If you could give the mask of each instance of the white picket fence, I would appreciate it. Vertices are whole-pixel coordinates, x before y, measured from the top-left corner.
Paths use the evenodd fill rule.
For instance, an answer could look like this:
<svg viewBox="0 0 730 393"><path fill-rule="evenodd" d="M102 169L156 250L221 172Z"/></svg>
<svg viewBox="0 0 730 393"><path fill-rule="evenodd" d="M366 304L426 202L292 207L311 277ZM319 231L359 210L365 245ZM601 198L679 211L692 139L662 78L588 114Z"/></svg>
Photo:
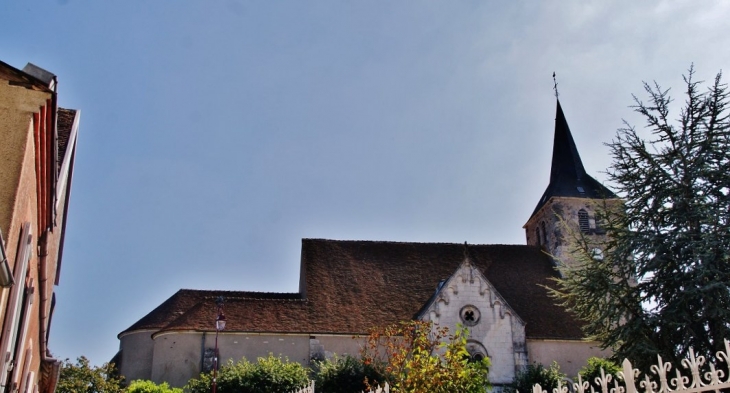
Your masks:
<svg viewBox="0 0 730 393"><path fill-rule="evenodd" d="M725 350L717 352L717 359L725 364L725 370L717 369L715 364L709 364L709 371L701 371L706 362L705 356L696 356L691 348L689 357L681 361L682 369L676 367L674 371L674 377L670 376L673 367L669 362L665 362L658 355L658 364L650 366L653 377L646 375L643 380L637 381L639 370L633 368L629 360L625 359L622 364L622 370L615 375L605 374L602 369L601 377L596 378L595 382L602 387L600 393L693 393L714 391L719 393L720 389L730 389L730 343L726 338L725 343ZM578 382L571 385L575 393L597 393L588 381L582 381L579 375ZM550 393L569 393L569 387L560 385ZM538 385L534 385L532 393L548 393Z"/></svg>
<svg viewBox="0 0 730 393"><path fill-rule="evenodd" d="M643 380L637 380L640 370L633 368L628 358L622 362L622 370L615 375L605 373L601 370L601 376L595 379L596 384L601 386L600 392L596 392L592 385L587 381L583 381L578 375L578 383L574 383L570 386L559 383L558 387L549 392L543 389L540 385L536 384L531 393L678 393L718 392L723 389L730 389L730 343L726 338L725 343L725 350L717 352L717 359L725 364L724 369L717 369L715 364L709 363L709 371L701 371L706 362L705 356L696 356L691 348L689 357L681 361L682 370L678 367L674 367L674 376L671 375L673 366L658 356L658 364L650 366L653 376L646 375ZM315 393L314 381L310 381L310 385L292 393ZM388 384L367 393L389 393L390 389Z"/></svg>

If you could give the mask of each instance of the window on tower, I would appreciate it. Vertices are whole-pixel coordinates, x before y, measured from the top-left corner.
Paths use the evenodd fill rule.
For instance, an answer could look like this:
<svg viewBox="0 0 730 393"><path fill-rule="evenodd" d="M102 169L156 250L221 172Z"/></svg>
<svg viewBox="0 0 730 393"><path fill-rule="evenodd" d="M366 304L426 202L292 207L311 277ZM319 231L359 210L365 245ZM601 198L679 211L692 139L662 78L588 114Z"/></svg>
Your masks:
<svg viewBox="0 0 730 393"><path fill-rule="evenodd" d="M579 225L581 232L585 233L589 233L589 219L588 214L585 209L580 209L578 212L578 217Z"/></svg>

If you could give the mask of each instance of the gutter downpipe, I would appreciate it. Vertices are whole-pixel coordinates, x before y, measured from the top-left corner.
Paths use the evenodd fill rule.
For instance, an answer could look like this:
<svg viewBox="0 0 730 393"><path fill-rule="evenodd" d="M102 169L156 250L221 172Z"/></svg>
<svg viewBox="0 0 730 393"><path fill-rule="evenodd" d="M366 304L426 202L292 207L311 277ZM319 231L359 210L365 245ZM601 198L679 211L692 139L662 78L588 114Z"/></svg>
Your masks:
<svg viewBox="0 0 730 393"><path fill-rule="evenodd" d="M51 176L51 188L47 208L49 209L47 226L43 229L43 233L40 238L39 253L40 264L39 269L40 302L39 307L40 319L39 334L41 362L41 367L47 366L51 368L47 381L47 385L42 387L41 393L54 393L60 376L61 362L52 356L48 347L49 329L49 297L47 285L49 281L48 276L48 264L47 260L48 250L48 239L52 229L56 223L56 184L58 176L58 158L57 151L58 147L57 126L57 81L54 75L51 87L52 91L52 113L51 148L50 157L51 165L49 169Z"/></svg>
<svg viewBox="0 0 730 393"><path fill-rule="evenodd" d="M50 230L45 230L40 239L40 256L39 283L40 289L39 293L40 299L40 303L39 307L40 311L39 337L41 345L40 351L41 359L41 367L47 365L51 367L48 380L49 384L40 393L54 393L60 374L60 367L61 363L58 359L53 358L48 347L48 342L49 330L47 325L49 321L48 299L48 292L47 283L49 282L47 269L48 241Z"/></svg>

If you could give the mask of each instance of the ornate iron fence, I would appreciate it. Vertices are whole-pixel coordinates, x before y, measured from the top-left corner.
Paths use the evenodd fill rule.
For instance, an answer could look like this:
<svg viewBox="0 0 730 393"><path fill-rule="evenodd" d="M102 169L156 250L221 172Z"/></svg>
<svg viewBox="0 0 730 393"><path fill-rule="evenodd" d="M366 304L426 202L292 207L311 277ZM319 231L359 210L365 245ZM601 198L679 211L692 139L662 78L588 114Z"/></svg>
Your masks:
<svg viewBox="0 0 730 393"><path fill-rule="evenodd" d="M710 363L707 368L703 371L706 361L705 356L696 356L691 348L689 357L681 361L684 374L677 366L674 371L674 377L670 376L673 366L658 356L658 364L650 366L653 376L645 375L643 380L637 380L640 374L638 369L634 369L627 358L622 362L622 370L615 375L606 374L601 370L601 376L595 379L596 384L600 385L601 389L600 393L693 393L714 391L718 393L723 389L730 389L730 343L726 338L725 343L725 350L717 353L717 360L725 363L725 370L716 368L715 364ZM579 375L577 383L572 384L572 391L579 393L598 393L588 381L582 381ZM552 393L568 393L571 389L567 386L558 386ZM533 393L549 393L536 384L533 388Z"/></svg>

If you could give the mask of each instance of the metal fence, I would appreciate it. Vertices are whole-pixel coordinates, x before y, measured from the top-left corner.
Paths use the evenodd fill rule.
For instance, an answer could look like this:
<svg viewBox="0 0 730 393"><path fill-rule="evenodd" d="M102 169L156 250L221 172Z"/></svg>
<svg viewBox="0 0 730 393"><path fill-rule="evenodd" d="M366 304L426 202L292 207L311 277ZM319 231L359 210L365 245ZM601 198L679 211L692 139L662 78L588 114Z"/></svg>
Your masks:
<svg viewBox="0 0 730 393"><path fill-rule="evenodd" d="M725 343L725 350L717 353L718 361L724 363L724 369L718 369L715 364L710 363L705 367L706 360L704 356L695 356L694 352L690 349L689 357L681 361L681 367L674 367L668 362L664 362L659 355L657 365L652 365L650 369L651 375L645 375L643 380L638 379L640 374L638 369L633 368L629 360L625 359L622 364L622 370L615 375L605 374L602 369L601 376L595 379L596 384L601 386L600 392L596 392L588 381L582 381L579 375L578 382L568 386L559 386L551 392L544 391L540 385L534 385L532 393L567 393L571 390L577 393L693 393L714 391L719 393L723 389L730 389L730 343L726 338Z"/></svg>
<svg viewBox="0 0 730 393"><path fill-rule="evenodd" d="M640 372L632 366L629 360L625 359L622 364L622 370L615 375L605 373L601 369L601 376L595 379L596 384L601 387L600 391L596 391L589 381L584 381L578 375L578 382L571 385L559 383L558 387L549 392L543 389L540 385L536 384L531 393L677 393L696 393L713 391L717 393L724 389L730 389L730 343L726 338L725 343L725 350L717 353L718 362L724 363L724 368L716 368L715 364L710 363L705 366L706 360L704 356L696 356L690 348L689 357L681 361L681 367L675 367L658 356L658 362L650 368L651 375L645 375L643 379L639 379ZM292 393L315 393L314 380L310 385ZM390 386L386 385L368 393L390 393Z"/></svg>

